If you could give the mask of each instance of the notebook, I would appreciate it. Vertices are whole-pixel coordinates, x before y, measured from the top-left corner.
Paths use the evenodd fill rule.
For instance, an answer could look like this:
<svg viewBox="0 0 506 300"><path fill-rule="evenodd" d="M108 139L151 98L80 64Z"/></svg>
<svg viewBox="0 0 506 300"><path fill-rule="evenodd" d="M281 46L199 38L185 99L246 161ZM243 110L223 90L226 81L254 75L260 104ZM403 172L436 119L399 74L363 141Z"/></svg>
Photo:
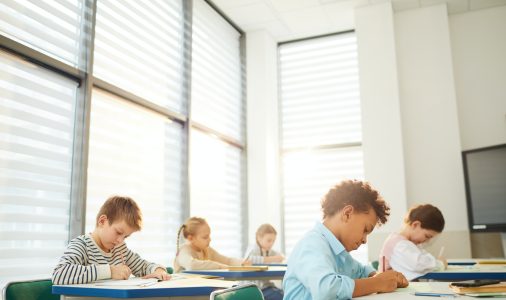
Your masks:
<svg viewBox="0 0 506 300"><path fill-rule="evenodd" d="M228 269L230 271L266 271L268 270L268 266L229 266Z"/></svg>
<svg viewBox="0 0 506 300"><path fill-rule="evenodd" d="M450 288L455 292L459 294L480 293L502 293L502 292L506 293L506 282L500 282L502 283L473 287L458 287L451 284L450 283Z"/></svg>

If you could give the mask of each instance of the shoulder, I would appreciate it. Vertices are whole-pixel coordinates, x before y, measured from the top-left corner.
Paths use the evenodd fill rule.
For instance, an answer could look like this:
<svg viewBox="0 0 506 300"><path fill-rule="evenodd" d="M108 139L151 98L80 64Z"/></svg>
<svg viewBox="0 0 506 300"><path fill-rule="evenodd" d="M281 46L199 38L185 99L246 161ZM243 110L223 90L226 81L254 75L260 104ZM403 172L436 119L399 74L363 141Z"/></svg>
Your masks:
<svg viewBox="0 0 506 300"><path fill-rule="evenodd" d="M408 250L412 252L415 251L421 251L416 244L406 239L402 239L397 241L394 246L394 250L400 251L404 251Z"/></svg>

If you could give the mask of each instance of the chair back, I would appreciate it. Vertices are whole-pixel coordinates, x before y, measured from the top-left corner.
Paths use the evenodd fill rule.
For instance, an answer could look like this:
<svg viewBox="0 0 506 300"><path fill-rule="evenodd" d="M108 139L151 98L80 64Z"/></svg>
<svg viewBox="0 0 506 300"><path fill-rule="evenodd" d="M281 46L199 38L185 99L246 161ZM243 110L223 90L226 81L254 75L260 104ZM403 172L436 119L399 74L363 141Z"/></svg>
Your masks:
<svg viewBox="0 0 506 300"><path fill-rule="evenodd" d="M260 289L256 285L252 283L242 285L222 290L213 291L210 296L210 300L264 300L263 294Z"/></svg>
<svg viewBox="0 0 506 300"><path fill-rule="evenodd" d="M52 294L52 283L50 279L45 279L43 280L38 280L19 282L12 282L7 284L4 288L4 300L59 300L61 295Z"/></svg>

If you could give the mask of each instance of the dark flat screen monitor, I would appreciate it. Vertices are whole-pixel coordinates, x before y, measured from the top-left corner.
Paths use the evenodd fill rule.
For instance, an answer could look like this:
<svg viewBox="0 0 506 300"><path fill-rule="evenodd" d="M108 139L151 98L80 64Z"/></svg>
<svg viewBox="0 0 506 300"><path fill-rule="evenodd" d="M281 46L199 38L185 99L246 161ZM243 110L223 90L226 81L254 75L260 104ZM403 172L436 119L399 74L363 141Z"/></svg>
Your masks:
<svg viewBox="0 0 506 300"><path fill-rule="evenodd" d="M468 214L470 228L473 231L479 231L506 232L506 144L466 151L462 152L465 180Z"/></svg>

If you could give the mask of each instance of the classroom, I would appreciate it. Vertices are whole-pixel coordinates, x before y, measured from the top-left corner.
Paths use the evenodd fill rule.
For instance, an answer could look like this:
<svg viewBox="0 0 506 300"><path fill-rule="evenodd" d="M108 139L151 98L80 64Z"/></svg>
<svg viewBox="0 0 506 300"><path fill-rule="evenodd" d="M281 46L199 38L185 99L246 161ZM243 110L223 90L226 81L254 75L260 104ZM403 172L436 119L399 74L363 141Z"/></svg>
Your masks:
<svg viewBox="0 0 506 300"><path fill-rule="evenodd" d="M119 233L130 251L155 264L138 274L173 273L174 278L197 270L192 260L212 261L209 255L231 258L227 262L202 268L226 280L187 278L164 282L168 290L180 288L182 299L221 299L212 291L231 288L240 279L255 283L266 299L307 299L292 291L308 291L310 299L323 299L297 273L313 258L300 254L309 234L319 232L345 256L371 272L357 279L396 272L409 278L411 288L403 286L401 278L391 298L377 290L352 295L370 299L409 299L413 291L451 293L448 282L480 279L506 281L506 0L43 0L1 0L0 5L0 231L0 300L17 300L8 289L13 283L48 281L47 288L62 286L50 299L66 299L66 284L51 285L56 267L74 239L83 236L107 257L103 242L95 237L99 228ZM409 275L384 253L386 243L396 233L443 267ZM328 203L348 185L359 184L380 194L365 207L377 217L360 229L362 238L349 242L360 223L345 224L367 214L352 202L345 202L336 210ZM127 222L119 231L109 214L99 219L105 200L117 197L133 200L140 213L135 225ZM424 221L408 217L413 208L423 204L434 205L444 218L440 227L424 227ZM207 228L207 249L195 257L196 228ZM128 287L121 292L101 297L147 297ZM349 297L361 287L354 274L349 289L334 298ZM259 242L261 224L269 224L269 248ZM109 271L109 280L115 263L126 265L123 251ZM246 268L215 273L228 265ZM263 288L273 288L279 297L267 295ZM409 228L426 235L417 241ZM165 293L148 296L180 299ZM180 258L187 253L191 268ZM384 201L389 208L383 223ZM268 264L267 270L248 268ZM495 291L506 297L506 287Z"/></svg>

